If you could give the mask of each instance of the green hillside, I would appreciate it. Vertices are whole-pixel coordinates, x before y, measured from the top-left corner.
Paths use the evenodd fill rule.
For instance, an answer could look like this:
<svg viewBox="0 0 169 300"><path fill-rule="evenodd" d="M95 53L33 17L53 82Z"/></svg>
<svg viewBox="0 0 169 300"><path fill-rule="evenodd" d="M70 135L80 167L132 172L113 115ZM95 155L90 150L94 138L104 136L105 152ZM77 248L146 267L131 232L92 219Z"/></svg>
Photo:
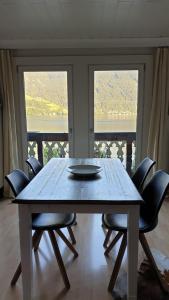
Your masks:
<svg viewBox="0 0 169 300"><path fill-rule="evenodd" d="M136 114L137 106L136 98L137 100L137 71L97 71L95 74L95 89L94 93L95 101L95 114L100 115L105 115L107 114L112 115L125 114L131 117ZM40 117L47 116L52 118L58 115L65 115L68 113L67 100L67 72L26 72L25 77L26 110L28 116L36 116Z"/></svg>
<svg viewBox="0 0 169 300"><path fill-rule="evenodd" d="M95 76L95 91L94 95L95 99L95 114L117 114L121 113L132 114L136 113L137 105L136 98L137 100L137 79L135 75L134 77L134 73L135 72L131 73L127 71L123 72L117 71L118 72L105 71L107 72L102 71L98 71Z"/></svg>
<svg viewBox="0 0 169 300"><path fill-rule="evenodd" d="M40 97L32 97L28 95L26 95L26 112L27 116L36 116L40 117L45 116L49 116L53 117L57 115L66 115L68 112L66 108L49 100L44 99Z"/></svg>

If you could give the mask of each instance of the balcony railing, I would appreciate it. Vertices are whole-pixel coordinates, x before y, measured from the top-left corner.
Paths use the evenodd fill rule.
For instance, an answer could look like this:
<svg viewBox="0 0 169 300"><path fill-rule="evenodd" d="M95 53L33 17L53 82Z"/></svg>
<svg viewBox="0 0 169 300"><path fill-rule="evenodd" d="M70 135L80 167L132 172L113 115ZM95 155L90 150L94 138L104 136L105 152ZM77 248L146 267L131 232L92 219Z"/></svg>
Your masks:
<svg viewBox="0 0 169 300"><path fill-rule="evenodd" d="M133 169L135 168L135 163L136 137L136 133L134 132L112 132L110 133L95 133L95 138L94 149L95 157L96 157L119 158L122 162L126 168L129 174L131 174Z"/></svg>
<svg viewBox="0 0 169 300"><path fill-rule="evenodd" d="M132 132L116 132L112 133L95 133L94 154L95 157L101 157L101 158L105 157L112 158L116 157L120 159L126 167L127 171L131 174L132 170L135 166L135 149L136 133ZM69 150L68 133L48 133L28 132L27 136L28 142L28 155L37 157L42 164L46 164L49 159L53 157L69 157Z"/></svg>

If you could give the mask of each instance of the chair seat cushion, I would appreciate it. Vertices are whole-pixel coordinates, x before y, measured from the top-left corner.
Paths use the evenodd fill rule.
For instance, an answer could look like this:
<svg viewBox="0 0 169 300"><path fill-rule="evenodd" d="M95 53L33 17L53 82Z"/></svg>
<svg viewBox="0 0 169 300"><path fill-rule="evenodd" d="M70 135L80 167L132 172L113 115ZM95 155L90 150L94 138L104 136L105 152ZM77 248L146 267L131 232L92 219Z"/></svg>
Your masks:
<svg viewBox="0 0 169 300"><path fill-rule="evenodd" d="M54 230L56 229L65 227L70 226L75 222L75 218L76 218L75 214L67 213L42 213L38 214L33 214L32 219L32 229L37 230L35 229L50 230Z"/></svg>
<svg viewBox="0 0 169 300"><path fill-rule="evenodd" d="M123 232L127 231L127 214L104 214L102 218L103 225L109 229L111 229L117 231L121 231ZM141 216L139 219L139 231L143 232L147 232L153 230L157 223L157 219L154 224L150 224L148 220L144 219Z"/></svg>

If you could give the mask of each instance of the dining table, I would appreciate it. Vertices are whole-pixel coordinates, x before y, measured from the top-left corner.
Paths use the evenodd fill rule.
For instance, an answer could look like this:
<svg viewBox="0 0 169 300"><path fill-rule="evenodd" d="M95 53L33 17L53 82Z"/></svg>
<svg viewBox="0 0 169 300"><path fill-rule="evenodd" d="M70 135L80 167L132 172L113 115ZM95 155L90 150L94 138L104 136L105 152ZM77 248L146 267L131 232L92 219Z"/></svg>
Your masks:
<svg viewBox="0 0 169 300"><path fill-rule="evenodd" d="M50 213L54 212L71 213L88 213L92 214L99 213L114 213L127 214L128 223L127 250L128 263L127 280L127 300L137 300L137 272L138 262L139 216L140 204L144 201L133 183L125 168L119 159L105 158L52 158L19 194L12 202L18 204L19 218L20 246L22 274L23 300L28 300L33 299L32 290L33 281L32 277L32 213ZM96 166L100 170L95 174L72 174L72 166Z"/></svg>

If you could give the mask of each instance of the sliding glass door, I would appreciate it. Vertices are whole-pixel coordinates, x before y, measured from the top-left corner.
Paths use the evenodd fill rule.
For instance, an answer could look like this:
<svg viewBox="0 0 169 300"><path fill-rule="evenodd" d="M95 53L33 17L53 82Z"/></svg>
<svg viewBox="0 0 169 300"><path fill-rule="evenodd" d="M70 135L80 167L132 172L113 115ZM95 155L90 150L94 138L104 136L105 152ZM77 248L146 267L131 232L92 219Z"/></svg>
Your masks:
<svg viewBox="0 0 169 300"><path fill-rule="evenodd" d="M28 154L36 156L41 162L45 163L52 157L119 157L125 166L130 172L135 166L145 155L147 147L148 117L151 105L152 71L152 61L149 56L143 55L129 56L117 56L113 55L101 56L73 56L68 56L20 58L16 61L18 68L19 97L18 98L21 113L22 135L21 145L24 160Z"/></svg>
<svg viewBox="0 0 169 300"><path fill-rule="evenodd" d="M90 86L91 92L90 107L91 105L90 114L90 121L91 127L90 131L91 147L91 156L98 157L108 157L112 158L117 157L121 160L129 172L131 172L135 165L136 141L137 134L138 114L139 100L139 90L141 82L139 76L141 69L130 66L119 66L101 67L98 66L90 68L90 76L91 82Z"/></svg>
<svg viewBox="0 0 169 300"><path fill-rule="evenodd" d="M26 121L28 145L28 155L36 156L43 165L52 157L66 157L71 156L72 148L72 115L71 86L71 68L61 68L63 69L49 70L24 70L23 74Z"/></svg>

